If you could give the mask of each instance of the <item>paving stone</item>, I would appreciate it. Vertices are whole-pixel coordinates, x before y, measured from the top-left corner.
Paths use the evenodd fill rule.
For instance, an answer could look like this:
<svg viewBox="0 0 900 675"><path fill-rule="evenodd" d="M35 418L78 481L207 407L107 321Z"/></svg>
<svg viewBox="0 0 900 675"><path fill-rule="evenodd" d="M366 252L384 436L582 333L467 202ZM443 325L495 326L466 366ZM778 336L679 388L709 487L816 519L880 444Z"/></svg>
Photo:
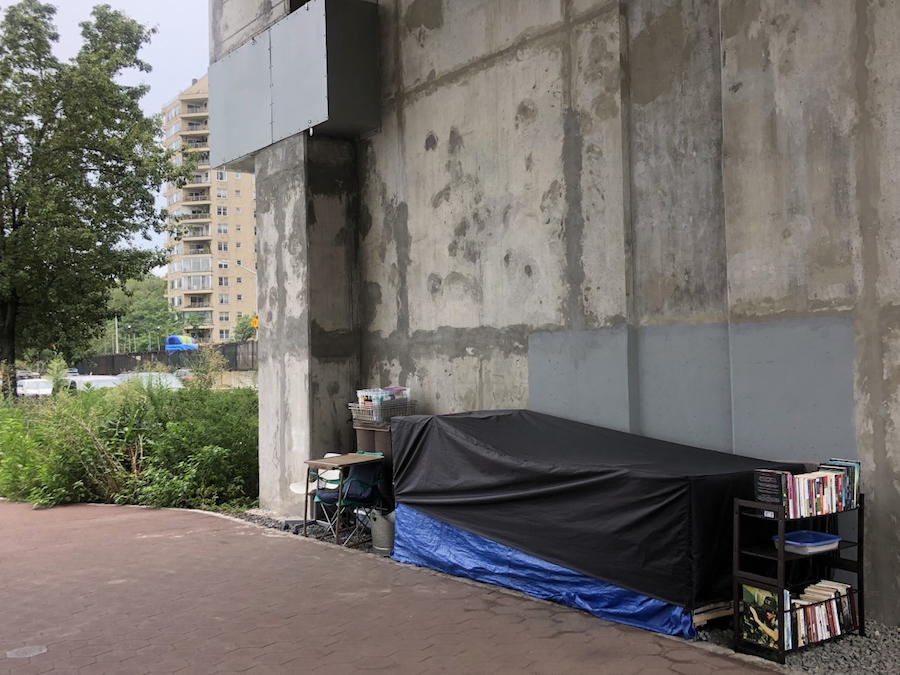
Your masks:
<svg viewBox="0 0 900 675"><path fill-rule="evenodd" d="M0 675L84 675L217 674L292 675L297 673L423 675L470 673L477 675L725 675L763 674L772 670L632 628L606 622L577 611L350 550L345 550L208 514L127 507L81 505L34 511L26 505L0 503L0 550L5 551L0 582ZM36 645L47 646L47 653L28 658L4 659L7 650ZM56 564L64 554L66 566Z"/></svg>

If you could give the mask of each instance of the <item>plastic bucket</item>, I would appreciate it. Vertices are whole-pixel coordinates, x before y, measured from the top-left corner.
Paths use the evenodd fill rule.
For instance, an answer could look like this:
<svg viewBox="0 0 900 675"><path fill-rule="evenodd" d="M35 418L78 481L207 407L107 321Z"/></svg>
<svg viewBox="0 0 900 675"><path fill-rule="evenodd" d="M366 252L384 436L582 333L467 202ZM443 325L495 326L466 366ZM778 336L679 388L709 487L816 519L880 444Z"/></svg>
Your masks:
<svg viewBox="0 0 900 675"><path fill-rule="evenodd" d="M383 514L376 512L371 515L371 525L372 543L374 552L380 555L389 556L392 552L394 541L394 512Z"/></svg>

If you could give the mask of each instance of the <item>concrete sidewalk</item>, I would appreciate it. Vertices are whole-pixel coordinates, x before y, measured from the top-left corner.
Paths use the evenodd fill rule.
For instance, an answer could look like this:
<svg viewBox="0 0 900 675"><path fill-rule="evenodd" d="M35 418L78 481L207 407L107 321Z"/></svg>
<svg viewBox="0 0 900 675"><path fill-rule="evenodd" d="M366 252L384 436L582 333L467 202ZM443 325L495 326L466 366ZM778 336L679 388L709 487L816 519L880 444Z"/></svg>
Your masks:
<svg viewBox="0 0 900 675"><path fill-rule="evenodd" d="M680 641L601 621L586 614L356 552L201 513L107 506L74 506L35 511L26 505L0 503L0 674L79 673L83 675L169 673L188 675L240 672L256 674L444 673L491 674L700 675L743 675L772 672L725 655L714 654Z"/></svg>

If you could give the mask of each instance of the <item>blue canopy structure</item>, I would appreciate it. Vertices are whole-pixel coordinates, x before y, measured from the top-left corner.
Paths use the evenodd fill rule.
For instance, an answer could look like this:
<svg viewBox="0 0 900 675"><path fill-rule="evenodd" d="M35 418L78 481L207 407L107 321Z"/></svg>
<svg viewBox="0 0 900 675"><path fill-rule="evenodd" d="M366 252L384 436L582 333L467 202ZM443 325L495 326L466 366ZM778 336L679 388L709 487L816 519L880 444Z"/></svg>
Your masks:
<svg viewBox="0 0 900 675"><path fill-rule="evenodd" d="M183 351L189 351L196 350L199 348L194 338L188 336L175 335L166 337L165 350L168 353Z"/></svg>

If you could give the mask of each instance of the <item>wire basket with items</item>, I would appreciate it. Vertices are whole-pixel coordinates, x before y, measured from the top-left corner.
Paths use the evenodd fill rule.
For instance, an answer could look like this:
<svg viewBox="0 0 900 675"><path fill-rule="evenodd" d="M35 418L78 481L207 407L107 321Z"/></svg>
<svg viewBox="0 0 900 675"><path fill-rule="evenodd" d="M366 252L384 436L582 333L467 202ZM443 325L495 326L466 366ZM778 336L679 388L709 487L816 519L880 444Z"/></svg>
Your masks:
<svg viewBox="0 0 900 675"><path fill-rule="evenodd" d="M404 387L388 387L386 388L357 390L357 402L348 404L355 425L378 427L388 425L392 417L416 414L416 402L409 397L409 389Z"/></svg>

